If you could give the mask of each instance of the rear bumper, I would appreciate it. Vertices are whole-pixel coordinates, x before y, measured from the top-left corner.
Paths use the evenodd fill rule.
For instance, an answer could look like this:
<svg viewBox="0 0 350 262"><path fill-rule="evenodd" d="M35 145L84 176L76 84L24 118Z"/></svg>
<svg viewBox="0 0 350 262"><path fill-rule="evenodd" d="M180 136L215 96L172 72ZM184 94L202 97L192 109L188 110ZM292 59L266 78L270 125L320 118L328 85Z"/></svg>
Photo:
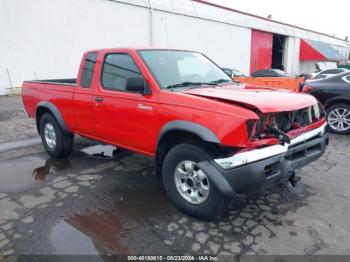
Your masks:
<svg viewBox="0 0 350 262"><path fill-rule="evenodd" d="M327 129L327 124L317 129L309 132L292 140L291 144L279 147L273 146L262 149L253 150L248 154L233 158L205 161L198 164L198 167L202 169L209 177L221 193L230 198L236 198L265 190L288 180L295 170L300 168L314 161L324 154L329 139ZM231 161L236 166L232 168L225 168L225 162Z"/></svg>

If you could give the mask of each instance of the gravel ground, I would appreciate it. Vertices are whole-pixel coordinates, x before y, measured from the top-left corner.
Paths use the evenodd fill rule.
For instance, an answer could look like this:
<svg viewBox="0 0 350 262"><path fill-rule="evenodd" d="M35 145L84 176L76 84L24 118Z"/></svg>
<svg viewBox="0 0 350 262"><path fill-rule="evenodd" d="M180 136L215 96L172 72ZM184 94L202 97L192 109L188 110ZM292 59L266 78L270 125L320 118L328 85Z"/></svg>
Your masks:
<svg viewBox="0 0 350 262"><path fill-rule="evenodd" d="M0 150L2 142L16 141L15 146L0 153L0 255L102 255L119 254L168 255L175 254L244 255L248 254L271 255L350 255L350 229L349 225L350 207L350 174L350 137L332 135L327 153L320 159L301 171L302 182L295 188L288 187L276 188L242 200L233 202L224 215L214 222L204 222L189 217L176 210L167 199L160 181L156 178L152 159L120 150L115 157L111 157L112 147L103 146L81 138L76 139L74 152L69 158L57 160L49 158L40 144L25 147L18 144L36 136L35 123L31 120L27 120L20 111L21 102L19 97L0 98ZM62 260L62 257L51 257L51 260Z"/></svg>
<svg viewBox="0 0 350 262"><path fill-rule="evenodd" d="M0 97L0 143L19 140L37 136L36 126L35 125L33 119L28 119L22 110L23 106L20 96L11 96L7 97Z"/></svg>

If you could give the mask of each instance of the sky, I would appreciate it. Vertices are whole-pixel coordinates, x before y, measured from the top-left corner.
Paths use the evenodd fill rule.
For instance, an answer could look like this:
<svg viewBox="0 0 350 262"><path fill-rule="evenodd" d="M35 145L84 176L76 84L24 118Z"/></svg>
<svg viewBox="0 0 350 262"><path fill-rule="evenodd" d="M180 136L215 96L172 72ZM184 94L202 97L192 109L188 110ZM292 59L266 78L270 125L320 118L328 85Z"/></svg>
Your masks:
<svg viewBox="0 0 350 262"><path fill-rule="evenodd" d="M348 35L350 39L350 0L344 0L327 1L321 0L275 0L208 0L206 1L226 6L242 11L265 17L271 14L273 20L289 23L298 26L308 29L335 36L343 39Z"/></svg>

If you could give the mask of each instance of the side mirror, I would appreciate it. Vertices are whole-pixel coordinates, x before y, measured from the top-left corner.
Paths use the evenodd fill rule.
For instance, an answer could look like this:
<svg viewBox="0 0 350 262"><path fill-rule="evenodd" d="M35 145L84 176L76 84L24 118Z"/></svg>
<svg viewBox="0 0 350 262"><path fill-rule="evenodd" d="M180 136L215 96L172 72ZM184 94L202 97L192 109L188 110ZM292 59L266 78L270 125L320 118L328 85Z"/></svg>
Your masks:
<svg viewBox="0 0 350 262"><path fill-rule="evenodd" d="M132 92L137 92L146 95L151 94L151 90L149 90L149 88L144 78L142 77L130 77L127 79L126 90Z"/></svg>

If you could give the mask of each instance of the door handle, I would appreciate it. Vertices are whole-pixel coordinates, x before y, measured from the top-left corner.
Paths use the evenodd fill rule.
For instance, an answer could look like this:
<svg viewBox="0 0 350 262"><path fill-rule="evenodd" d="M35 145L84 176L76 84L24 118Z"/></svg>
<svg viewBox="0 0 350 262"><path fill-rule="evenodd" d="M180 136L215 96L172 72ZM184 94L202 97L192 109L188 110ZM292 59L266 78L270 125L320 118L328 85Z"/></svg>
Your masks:
<svg viewBox="0 0 350 262"><path fill-rule="evenodd" d="M103 102L103 97L96 97L95 100L97 102Z"/></svg>

